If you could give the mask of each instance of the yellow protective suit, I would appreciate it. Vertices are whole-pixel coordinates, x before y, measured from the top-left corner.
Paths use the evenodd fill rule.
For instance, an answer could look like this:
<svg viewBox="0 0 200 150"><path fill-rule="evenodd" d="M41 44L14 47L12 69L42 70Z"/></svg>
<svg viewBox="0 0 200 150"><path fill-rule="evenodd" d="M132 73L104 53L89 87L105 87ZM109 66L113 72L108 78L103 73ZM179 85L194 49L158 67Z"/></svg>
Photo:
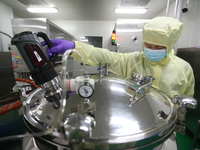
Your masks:
<svg viewBox="0 0 200 150"><path fill-rule="evenodd" d="M181 34L183 27L182 23L176 19L171 18L167 17L158 17L153 19L144 26L143 33L143 42L150 43L167 47L167 57L157 62L152 62L148 60L145 56L143 52L124 53L120 53L112 52L106 49L98 48L92 46L79 41L75 41L75 49L80 52L86 64L98 67L99 63L101 62L110 64L110 71L122 77L131 78L132 73L135 72L144 76L151 76L155 77L153 84L154 87L159 89L166 93L169 97L173 97L175 95L187 95L192 97L194 93L194 80L193 71L189 63L174 55L174 51L173 48L176 41ZM77 60L81 61L79 57L74 52L71 56Z"/></svg>

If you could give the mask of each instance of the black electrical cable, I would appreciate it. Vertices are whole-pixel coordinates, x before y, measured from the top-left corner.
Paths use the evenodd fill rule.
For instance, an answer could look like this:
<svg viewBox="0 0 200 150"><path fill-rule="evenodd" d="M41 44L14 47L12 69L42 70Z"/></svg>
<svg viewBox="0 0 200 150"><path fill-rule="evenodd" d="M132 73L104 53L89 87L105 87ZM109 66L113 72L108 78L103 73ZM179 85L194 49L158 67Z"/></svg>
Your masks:
<svg viewBox="0 0 200 150"><path fill-rule="evenodd" d="M0 33L1 33L7 36L12 39L12 37L8 34L4 32L0 31Z"/></svg>

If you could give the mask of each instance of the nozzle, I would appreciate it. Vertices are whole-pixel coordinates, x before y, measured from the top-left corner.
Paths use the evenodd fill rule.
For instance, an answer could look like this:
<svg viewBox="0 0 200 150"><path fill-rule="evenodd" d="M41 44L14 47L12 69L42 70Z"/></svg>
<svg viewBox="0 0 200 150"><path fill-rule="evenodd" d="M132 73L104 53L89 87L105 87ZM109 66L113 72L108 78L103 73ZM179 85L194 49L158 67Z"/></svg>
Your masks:
<svg viewBox="0 0 200 150"><path fill-rule="evenodd" d="M45 97L47 101L52 102L54 108L56 109L60 108L60 106L61 94L59 93L56 94L51 96L47 96L45 93Z"/></svg>
<svg viewBox="0 0 200 150"><path fill-rule="evenodd" d="M61 96L62 88L61 90L60 84L61 80L59 76L56 76L55 78L47 82L46 82L40 86L45 90L45 96L43 96L47 99L46 100L53 103L53 106L55 109L60 108L60 104Z"/></svg>

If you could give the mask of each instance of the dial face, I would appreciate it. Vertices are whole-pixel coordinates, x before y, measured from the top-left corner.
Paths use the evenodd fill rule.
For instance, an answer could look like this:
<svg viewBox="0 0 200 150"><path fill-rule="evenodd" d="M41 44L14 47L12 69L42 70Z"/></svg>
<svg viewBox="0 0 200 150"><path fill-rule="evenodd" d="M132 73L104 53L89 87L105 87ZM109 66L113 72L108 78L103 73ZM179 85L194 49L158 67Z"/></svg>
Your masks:
<svg viewBox="0 0 200 150"><path fill-rule="evenodd" d="M91 85L87 83L88 84L84 84L79 87L78 92L80 96L84 98L88 98L91 97L94 91L92 86Z"/></svg>

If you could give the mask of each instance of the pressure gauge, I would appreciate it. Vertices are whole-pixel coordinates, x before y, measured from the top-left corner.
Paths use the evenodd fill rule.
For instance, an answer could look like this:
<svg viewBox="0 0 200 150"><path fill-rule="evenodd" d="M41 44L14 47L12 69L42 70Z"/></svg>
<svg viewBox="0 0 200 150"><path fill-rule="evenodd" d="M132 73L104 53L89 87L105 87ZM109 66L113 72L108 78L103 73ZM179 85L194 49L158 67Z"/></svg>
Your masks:
<svg viewBox="0 0 200 150"><path fill-rule="evenodd" d="M87 82L84 83L79 87L78 92L79 95L84 98L88 98L91 97L94 91L94 90L91 84Z"/></svg>

